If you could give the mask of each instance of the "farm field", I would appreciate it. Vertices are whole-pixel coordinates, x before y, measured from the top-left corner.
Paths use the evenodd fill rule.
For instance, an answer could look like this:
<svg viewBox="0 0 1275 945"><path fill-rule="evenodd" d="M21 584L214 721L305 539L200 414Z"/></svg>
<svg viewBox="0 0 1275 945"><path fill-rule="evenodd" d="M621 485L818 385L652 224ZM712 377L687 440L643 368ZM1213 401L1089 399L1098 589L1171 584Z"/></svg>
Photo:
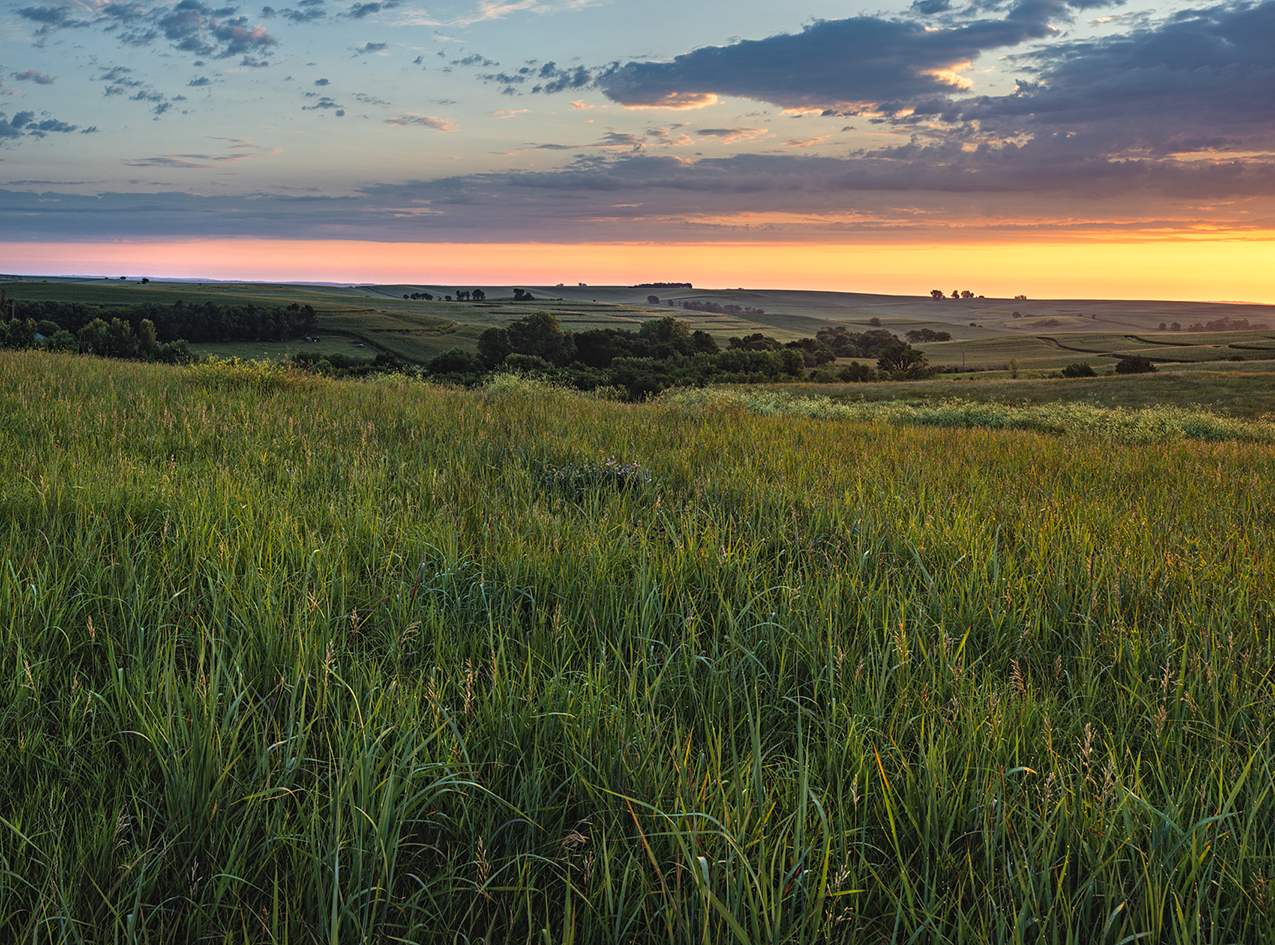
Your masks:
<svg viewBox="0 0 1275 945"><path fill-rule="evenodd" d="M1275 662L1275 425L1268 416L1273 374L1219 369L1115 378L848 385L841 393L907 398L947 387L967 398L1145 409L1129 436L925 426L760 411L736 395L619 404L506 376L472 392L394 378L337 382L268 364L174 367L0 351L0 718L6 803L0 813L0 939L26 942L426 942L1261 941L1275 921L1275 755L1270 742Z"/></svg>
<svg viewBox="0 0 1275 945"><path fill-rule="evenodd" d="M1119 354L1141 353L1163 362L1211 361L1239 355L1249 360L1275 359L1275 306L1211 303L1050 300L943 299L787 290L704 289L566 286L530 287L534 302L513 302L513 288L485 286L486 302L437 301L456 292L456 286L422 285L323 286L275 284L189 283L52 279L44 281L0 281L9 298L109 304L211 300L269 305L310 304L318 311L318 335L420 363L453 346L472 351L483 328L506 325L535 311L551 311L569 331L603 327L633 328L648 319L673 315L724 343L728 337L762 332L785 342L814 335L829 324L842 324L857 332L879 326L900 335L921 327L951 332L954 341L920 346L934 364L998 370L1014 357L1025 370L1054 371L1079 359L1113 365ZM1159 323L1200 324L1223 317L1272 326L1262 331L1197 333L1158 331ZM736 305L763 310L764 314L717 314L665 306L666 300ZM214 345L200 348L200 352L242 357L241 349ZM258 350L280 357L292 349L275 346ZM417 301L402 297L425 291L437 300ZM662 304L649 305L647 296L655 294Z"/></svg>

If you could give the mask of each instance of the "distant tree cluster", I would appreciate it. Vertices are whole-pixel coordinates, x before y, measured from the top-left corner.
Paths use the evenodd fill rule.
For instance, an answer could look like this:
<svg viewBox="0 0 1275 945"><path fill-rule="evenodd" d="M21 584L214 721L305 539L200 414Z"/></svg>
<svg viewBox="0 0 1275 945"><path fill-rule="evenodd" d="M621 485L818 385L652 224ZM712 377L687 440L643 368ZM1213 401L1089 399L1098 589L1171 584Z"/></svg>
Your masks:
<svg viewBox="0 0 1275 945"><path fill-rule="evenodd" d="M1187 330L1191 332L1211 332L1257 330L1269 330L1269 325L1265 323L1250 323L1247 319L1241 318L1233 319L1225 316L1202 323L1195 323L1189 326ZM1177 331L1179 326L1172 329Z"/></svg>
<svg viewBox="0 0 1275 945"><path fill-rule="evenodd" d="M432 294L424 292L416 292L409 294L404 294L403 299L433 301L434 297Z"/></svg>
<svg viewBox="0 0 1275 945"><path fill-rule="evenodd" d="M956 299L983 299L983 295L976 295L970 290L959 290L953 289L949 298ZM931 297L935 299L942 299L946 297L942 289L932 289L930 292Z"/></svg>
<svg viewBox="0 0 1275 945"><path fill-rule="evenodd" d="M912 344L950 341L952 336L948 331L937 331L926 328L912 330L905 332L905 338L908 343Z"/></svg>
<svg viewBox="0 0 1275 945"><path fill-rule="evenodd" d="M521 302L530 301L534 301L535 299L534 295L520 288L513 288L513 300Z"/></svg>
<svg viewBox="0 0 1275 945"><path fill-rule="evenodd" d="M885 329L874 329L860 333L852 332L844 326L830 326L817 330L816 339L826 345L837 358L879 358L887 349L901 342L897 336Z"/></svg>
<svg viewBox="0 0 1275 945"><path fill-rule="evenodd" d="M932 372L923 354L885 330L856 334L840 327L819 332L821 337L800 339L786 343L761 333L729 338L723 350L709 334L671 316L645 322L636 330L617 328L591 328L576 333L564 328L553 313L535 312L502 328L488 328L480 335L476 354L455 347L433 358L424 368L430 378L450 383L476 384L493 371L508 370L537 373L578 389L621 388L629 399L640 399L671 387L701 386L712 383L753 383L805 379L824 382L926 377ZM831 365L839 353L877 359L877 365L855 363L837 368ZM838 345L835 350L824 337Z"/></svg>
<svg viewBox="0 0 1275 945"><path fill-rule="evenodd" d="M766 312L760 308L730 304L723 305L712 301L690 300L682 300L676 303L672 300L667 300L666 304L671 307L677 305L684 309L706 313L717 314L744 315L762 315Z"/></svg>
<svg viewBox="0 0 1275 945"><path fill-rule="evenodd" d="M632 288L679 288L692 289L693 285L688 282L684 283L676 282L652 282L648 283L635 284Z"/></svg>

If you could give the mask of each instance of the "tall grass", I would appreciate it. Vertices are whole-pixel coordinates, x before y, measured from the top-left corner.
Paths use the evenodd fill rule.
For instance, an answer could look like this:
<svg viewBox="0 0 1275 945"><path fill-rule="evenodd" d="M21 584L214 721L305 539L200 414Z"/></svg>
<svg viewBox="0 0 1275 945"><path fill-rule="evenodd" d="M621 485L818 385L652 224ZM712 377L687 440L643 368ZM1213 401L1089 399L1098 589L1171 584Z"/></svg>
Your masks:
<svg viewBox="0 0 1275 945"><path fill-rule="evenodd" d="M1020 404L952 398L935 402L897 401L838 401L822 396L795 396L775 391L728 388L703 388L673 392L668 399L679 406L700 409L724 409L737 406L768 415L789 415L897 425L953 427L981 427L1055 434L1080 434L1133 443L1156 443L1171 439L1228 440L1275 443L1275 420L1270 418L1244 419L1224 416L1199 408L1160 406L1131 409L1076 402L1052 402L1041 404Z"/></svg>
<svg viewBox="0 0 1275 945"><path fill-rule="evenodd" d="M1272 925L1272 664L1272 447L1265 442L1059 437L1011 430L893 425L759 412L744 402L617 404L510 380L476 393L404 383L213 384L189 370L24 353L0 355L0 726L4 755L0 816L0 939L28 942L267 942L1258 941Z"/></svg>

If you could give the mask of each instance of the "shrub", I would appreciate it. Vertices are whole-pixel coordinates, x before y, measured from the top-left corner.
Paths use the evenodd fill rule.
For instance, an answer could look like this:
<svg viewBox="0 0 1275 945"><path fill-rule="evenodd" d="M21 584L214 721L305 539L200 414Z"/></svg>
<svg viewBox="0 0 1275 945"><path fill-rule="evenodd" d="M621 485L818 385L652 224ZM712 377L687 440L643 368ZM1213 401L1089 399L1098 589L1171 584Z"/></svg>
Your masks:
<svg viewBox="0 0 1275 945"><path fill-rule="evenodd" d="M1129 374L1152 373L1157 371L1149 357L1135 356L1123 356L1118 362L1115 368L1116 374Z"/></svg>
<svg viewBox="0 0 1275 945"><path fill-rule="evenodd" d="M1069 378L1092 377L1097 376L1093 368L1086 362L1070 363L1062 369L1062 376Z"/></svg>

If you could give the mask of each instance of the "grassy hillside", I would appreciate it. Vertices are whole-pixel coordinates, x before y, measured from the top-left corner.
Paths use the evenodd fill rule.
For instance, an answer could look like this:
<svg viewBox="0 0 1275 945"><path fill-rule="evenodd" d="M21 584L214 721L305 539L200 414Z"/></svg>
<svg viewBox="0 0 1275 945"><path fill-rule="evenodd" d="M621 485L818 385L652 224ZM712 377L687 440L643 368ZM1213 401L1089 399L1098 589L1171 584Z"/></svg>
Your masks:
<svg viewBox="0 0 1275 945"><path fill-rule="evenodd" d="M1139 444L1122 435L951 428L758 410L736 399L621 405L507 379L474 393L402 381L333 382L264 365L136 366L33 352L0 354L0 730L5 800L0 815L0 940L29 942L262 942L1259 941L1275 921L1273 796L1275 451L1266 422L1201 441L1146 414Z"/></svg>

